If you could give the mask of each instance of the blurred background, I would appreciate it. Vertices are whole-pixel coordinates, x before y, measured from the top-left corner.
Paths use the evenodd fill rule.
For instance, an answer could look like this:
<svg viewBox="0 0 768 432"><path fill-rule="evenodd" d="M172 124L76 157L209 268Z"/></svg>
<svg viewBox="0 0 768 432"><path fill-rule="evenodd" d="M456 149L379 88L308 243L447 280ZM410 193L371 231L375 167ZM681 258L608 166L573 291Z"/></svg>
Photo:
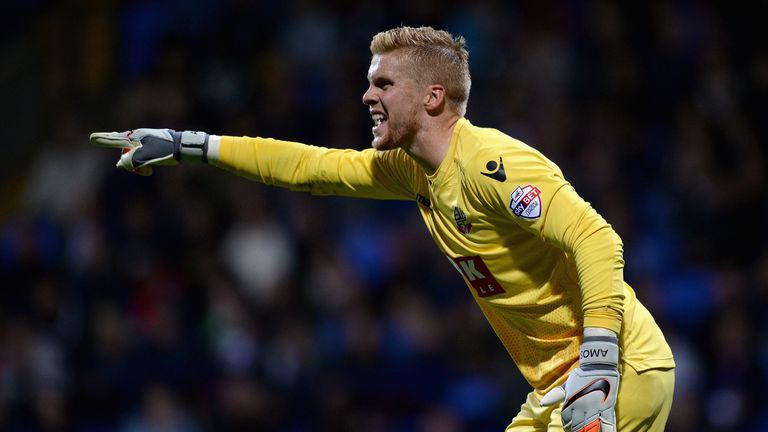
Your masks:
<svg viewBox="0 0 768 432"><path fill-rule="evenodd" d="M502 431L530 391L488 326L460 278L432 243L413 202L354 201L271 189L210 167L186 165L158 170L147 179L114 169L119 152L90 147L88 133L158 126L232 135L269 136L332 147L368 148L371 121L362 102L372 34L401 24L436 26L467 37L473 82L467 117L477 125L495 127L534 146L558 163L577 190L611 222L625 242L626 278L659 322L673 348L678 364L675 403L668 431L768 431L765 387L768 370L768 281L766 147L768 136L768 2L649 1L624 6L612 1L337 1L156 0L3 0L0 34L0 192L0 429L12 431L161 431L246 430L303 431Z"/></svg>

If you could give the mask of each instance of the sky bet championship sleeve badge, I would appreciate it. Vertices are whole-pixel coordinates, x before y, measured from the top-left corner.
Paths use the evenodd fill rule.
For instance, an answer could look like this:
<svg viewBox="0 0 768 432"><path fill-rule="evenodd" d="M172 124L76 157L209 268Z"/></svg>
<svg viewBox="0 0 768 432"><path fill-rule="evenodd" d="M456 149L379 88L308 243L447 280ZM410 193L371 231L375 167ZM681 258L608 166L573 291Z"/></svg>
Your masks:
<svg viewBox="0 0 768 432"><path fill-rule="evenodd" d="M542 205L541 200L541 190L532 185L527 185L522 187L518 187L512 192L509 206L515 216L527 219L535 219L541 217L541 209Z"/></svg>

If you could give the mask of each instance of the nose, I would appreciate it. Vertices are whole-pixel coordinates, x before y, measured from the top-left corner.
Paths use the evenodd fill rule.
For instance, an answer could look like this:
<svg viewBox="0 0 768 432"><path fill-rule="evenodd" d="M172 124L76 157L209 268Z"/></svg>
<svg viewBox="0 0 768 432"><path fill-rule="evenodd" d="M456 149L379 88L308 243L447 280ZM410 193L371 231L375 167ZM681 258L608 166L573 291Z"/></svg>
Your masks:
<svg viewBox="0 0 768 432"><path fill-rule="evenodd" d="M375 89L372 84L367 89L364 93L362 99L363 104L368 105L366 106L371 106L375 105L378 99L375 93Z"/></svg>

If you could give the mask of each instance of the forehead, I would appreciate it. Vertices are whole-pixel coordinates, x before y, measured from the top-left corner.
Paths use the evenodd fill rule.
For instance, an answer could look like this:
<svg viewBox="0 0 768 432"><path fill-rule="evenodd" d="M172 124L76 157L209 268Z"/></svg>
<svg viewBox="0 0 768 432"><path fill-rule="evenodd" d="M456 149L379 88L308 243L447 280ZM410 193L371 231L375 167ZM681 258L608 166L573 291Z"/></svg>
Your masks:
<svg viewBox="0 0 768 432"><path fill-rule="evenodd" d="M368 72L368 80L371 81L377 77L386 77L391 79L398 78L403 78L407 77L407 71L405 59L403 54L396 51L386 53L373 55Z"/></svg>

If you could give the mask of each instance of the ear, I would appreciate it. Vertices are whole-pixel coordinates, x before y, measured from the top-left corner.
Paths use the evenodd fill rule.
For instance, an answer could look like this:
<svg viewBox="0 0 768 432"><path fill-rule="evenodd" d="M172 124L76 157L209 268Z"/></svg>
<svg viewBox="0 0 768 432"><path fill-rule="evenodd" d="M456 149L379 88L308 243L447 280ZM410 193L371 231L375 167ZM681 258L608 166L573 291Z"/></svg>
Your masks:
<svg viewBox="0 0 768 432"><path fill-rule="evenodd" d="M440 84L432 84L427 88L427 92L424 97L424 106L427 112L432 115L436 115L441 113L445 107L445 87Z"/></svg>

